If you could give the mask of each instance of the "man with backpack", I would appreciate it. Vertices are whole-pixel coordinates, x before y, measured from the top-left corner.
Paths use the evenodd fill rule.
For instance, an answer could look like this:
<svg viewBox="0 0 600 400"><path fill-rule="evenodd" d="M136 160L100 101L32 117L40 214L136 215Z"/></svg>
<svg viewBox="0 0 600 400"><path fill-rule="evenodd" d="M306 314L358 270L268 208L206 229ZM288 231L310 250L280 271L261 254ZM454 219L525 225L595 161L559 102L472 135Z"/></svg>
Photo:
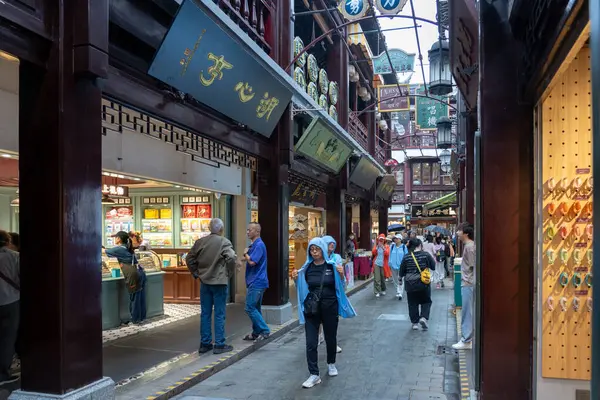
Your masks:
<svg viewBox="0 0 600 400"><path fill-rule="evenodd" d="M201 341L199 349L200 354L213 350L214 355L233 351L233 346L225 344L225 322L226 304L229 279L233 276L237 261L237 257L229 240L223 236L224 232L224 225L222 219L214 218L209 223L210 234L196 241L186 258L186 263L192 275L201 281L200 297L201 307ZM213 306L215 315L214 322L215 341L213 346L211 325Z"/></svg>

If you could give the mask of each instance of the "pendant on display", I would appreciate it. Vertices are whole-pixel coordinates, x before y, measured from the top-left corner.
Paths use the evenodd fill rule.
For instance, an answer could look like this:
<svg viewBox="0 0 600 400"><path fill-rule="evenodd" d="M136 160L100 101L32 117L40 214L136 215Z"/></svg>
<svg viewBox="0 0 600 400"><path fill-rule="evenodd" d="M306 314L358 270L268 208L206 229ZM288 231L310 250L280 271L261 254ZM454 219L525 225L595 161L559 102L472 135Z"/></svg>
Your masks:
<svg viewBox="0 0 600 400"><path fill-rule="evenodd" d="M593 301L591 297L588 297L586 302L587 308L589 312L592 312L593 308Z"/></svg>
<svg viewBox="0 0 600 400"><path fill-rule="evenodd" d="M584 184L584 189L586 192L590 192L593 191L593 177L591 177L587 179Z"/></svg>
<svg viewBox="0 0 600 400"><path fill-rule="evenodd" d="M559 229L559 233L562 239L565 240L568 236L569 232L567 227L566 225L562 225Z"/></svg>
<svg viewBox="0 0 600 400"><path fill-rule="evenodd" d="M591 288L593 283L593 277L591 273L587 273L585 277L585 282L588 287Z"/></svg>
<svg viewBox="0 0 600 400"><path fill-rule="evenodd" d="M568 188L568 185L567 178L562 178L559 183L558 186L558 190L561 192L566 192Z"/></svg>
<svg viewBox="0 0 600 400"><path fill-rule="evenodd" d="M549 192L551 193L555 190L556 186L556 181L553 179L555 178L551 178L547 181L546 185L548 189Z"/></svg>
<svg viewBox="0 0 600 400"><path fill-rule="evenodd" d="M582 262L582 257L581 250L579 249L575 249L573 252L573 258L576 264L580 264L581 260Z"/></svg>
<svg viewBox="0 0 600 400"><path fill-rule="evenodd" d="M549 311L553 311L554 309L554 298L551 296L549 296L546 303Z"/></svg>
<svg viewBox="0 0 600 400"><path fill-rule="evenodd" d="M567 286L569 281L569 277L567 273L566 272L562 272L559 276L559 283L562 287L566 287Z"/></svg>
<svg viewBox="0 0 600 400"><path fill-rule="evenodd" d="M573 181L573 183L572 185L574 190L578 193L581 188L582 184L583 183L580 177L576 177Z"/></svg>
<svg viewBox="0 0 600 400"><path fill-rule="evenodd" d="M593 206L591 202L589 202L584 206L583 211L583 216L589 218L591 218L593 215Z"/></svg>
<svg viewBox="0 0 600 400"><path fill-rule="evenodd" d="M567 311L567 299L564 297L562 297L559 302L561 309L563 312Z"/></svg>
<svg viewBox="0 0 600 400"><path fill-rule="evenodd" d="M591 264L593 260L593 251L592 249L588 249L586 253L586 256L589 263Z"/></svg>
<svg viewBox="0 0 600 400"><path fill-rule="evenodd" d="M549 249L546 251L546 255L548 259L549 263L553 264L554 263L556 259L556 255L554 251L555 250Z"/></svg>
<svg viewBox="0 0 600 400"><path fill-rule="evenodd" d="M559 206L559 210L560 212L563 216L567 215L568 211L568 207L567 203L563 202L561 202Z"/></svg>
<svg viewBox="0 0 600 400"><path fill-rule="evenodd" d="M568 260L568 251L564 248L559 251L559 256L563 264L566 264Z"/></svg>
<svg viewBox="0 0 600 400"><path fill-rule="evenodd" d="M580 201L575 201L572 208L575 215L579 215L582 209L582 206Z"/></svg>
<svg viewBox="0 0 600 400"><path fill-rule="evenodd" d="M576 225L573 230L573 233L577 241L578 240L582 237L582 230L580 226L578 225Z"/></svg>
<svg viewBox="0 0 600 400"><path fill-rule="evenodd" d="M555 227L551 225L551 226L548 227L546 231L546 236L548 240L552 240L556 234L556 232Z"/></svg>
<svg viewBox="0 0 600 400"><path fill-rule="evenodd" d="M580 301L578 297L574 297L572 303L573 310L576 312L578 312L580 307Z"/></svg>
<svg viewBox="0 0 600 400"><path fill-rule="evenodd" d="M547 211L549 216L553 216L555 212L556 208L554 202L553 204L552 202L547 205Z"/></svg>
<svg viewBox="0 0 600 400"><path fill-rule="evenodd" d="M586 227L586 234L588 239L591 240L593 237L593 226L592 224L588 224Z"/></svg>
<svg viewBox="0 0 600 400"><path fill-rule="evenodd" d="M575 288L579 288L580 287L582 283L582 279L580 273L576 273L578 272L574 273L572 279L572 283Z"/></svg>

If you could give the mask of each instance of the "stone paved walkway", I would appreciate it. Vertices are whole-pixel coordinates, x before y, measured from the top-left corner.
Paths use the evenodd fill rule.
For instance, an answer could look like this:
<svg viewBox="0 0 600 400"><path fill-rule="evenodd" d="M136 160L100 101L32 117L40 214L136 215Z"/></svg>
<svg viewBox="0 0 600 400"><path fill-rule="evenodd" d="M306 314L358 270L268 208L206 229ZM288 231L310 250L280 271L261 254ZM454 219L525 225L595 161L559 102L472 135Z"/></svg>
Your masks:
<svg viewBox="0 0 600 400"><path fill-rule="evenodd" d="M456 341L456 324L454 316L448 311L453 297L450 289L433 291L433 303L429 331L412 331L408 315L406 300L400 302L391 295L376 299L373 295L372 286L351 297L359 316L349 320L341 320L338 337L343 352L338 355L337 364L340 376L332 378L326 376L325 346L321 345L319 349L320 366L323 383L311 389L302 389L301 384L308 376L305 355L304 327L300 327L176 397L181 400L246 399L277 400L306 399L386 400L427 399L458 399L458 363L456 354L438 346L449 346Z"/></svg>

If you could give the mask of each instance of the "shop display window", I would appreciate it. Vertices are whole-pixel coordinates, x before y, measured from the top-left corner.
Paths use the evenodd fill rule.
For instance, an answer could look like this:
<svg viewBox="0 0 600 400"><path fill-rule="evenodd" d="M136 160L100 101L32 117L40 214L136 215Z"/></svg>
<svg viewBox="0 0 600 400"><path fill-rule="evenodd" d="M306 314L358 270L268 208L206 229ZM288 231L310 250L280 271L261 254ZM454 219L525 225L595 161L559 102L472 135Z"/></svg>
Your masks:
<svg viewBox="0 0 600 400"><path fill-rule="evenodd" d="M212 207L210 203L210 196L205 195L203 196L182 196L181 199L181 217L180 221L181 225L180 241L180 245L184 247L191 247L195 241L210 234L209 225L212 215Z"/></svg>
<svg viewBox="0 0 600 400"><path fill-rule="evenodd" d="M114 239L110 236L120 231L130 232L135 230L134 223L134 214L132 206L118 205L104 207L105 215L104 222L105 242L105 246L110 247L114 246Z"/></svg>
<svg viewBox="0 0 600 400"><path fill-rule="evenodd" d="M169 196L154 196L150 197L142 197L142 235L149 243L151 247L164 248L173 247L173 217L171 199Z"/></svg>
<svg viewBox="0 0 600 400"><path fill-rule="evenodd" d="M161 259L159 255L152 251L135 251L136 257L139 263L144 269L146 273L160 271L161 265ZM123 276L121 269L120 264L116 258L107 256L106 254L102 254L101 261L102 278L108 278L112 277L114 278Z"/></svg>

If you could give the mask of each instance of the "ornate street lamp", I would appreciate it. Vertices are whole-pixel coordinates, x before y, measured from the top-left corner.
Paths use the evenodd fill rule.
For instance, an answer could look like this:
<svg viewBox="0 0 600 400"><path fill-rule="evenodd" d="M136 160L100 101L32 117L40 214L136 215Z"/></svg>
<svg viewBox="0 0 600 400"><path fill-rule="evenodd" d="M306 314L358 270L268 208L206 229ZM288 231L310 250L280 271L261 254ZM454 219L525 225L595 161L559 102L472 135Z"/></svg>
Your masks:
<svg viewBox="0 0 600 400"><path fill-rule="evenodd" d="M443 116L437 120L436 127L437 125L437 148L442 149L447 149L452 147L452 124L451 120L447 117Z"/></svg>
<svg viewBox="0 0 600 400"><path fill-rule="evenodd" d="M442 96L450 94L452 91L452 75L450 65L450 54L449 41L441 39L434 43L429 51L430 73L429 92L435 95Z"/></svg>
<svg viewBox="0 0 600 400"><path fill-rule="evenodd" d="M440 152L439 157L441 166L440 167L442 171L442 172L447 173L449 172L451 168L450 163L451 157L451 153L449 150L445 149Z"/></svg>

